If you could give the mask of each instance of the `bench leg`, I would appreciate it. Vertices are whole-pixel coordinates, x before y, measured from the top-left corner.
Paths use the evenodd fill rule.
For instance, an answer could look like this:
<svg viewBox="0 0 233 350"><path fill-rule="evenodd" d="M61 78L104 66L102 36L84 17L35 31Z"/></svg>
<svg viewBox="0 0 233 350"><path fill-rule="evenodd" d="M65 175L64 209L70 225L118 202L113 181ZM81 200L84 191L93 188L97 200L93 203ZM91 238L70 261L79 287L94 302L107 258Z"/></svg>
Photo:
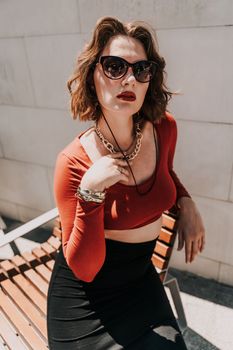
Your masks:
<svg viewBox="0 0 233 350"><path fill-rule="evenodd" d="M184 332L187 328L187 322L183 306L182 301L180 296L180 292L178 284L177 279L170 275L168 275L166 280L165 280L163 284L169 288L175 307L178 317L178 322L181 332L184 333Z"/></svg>

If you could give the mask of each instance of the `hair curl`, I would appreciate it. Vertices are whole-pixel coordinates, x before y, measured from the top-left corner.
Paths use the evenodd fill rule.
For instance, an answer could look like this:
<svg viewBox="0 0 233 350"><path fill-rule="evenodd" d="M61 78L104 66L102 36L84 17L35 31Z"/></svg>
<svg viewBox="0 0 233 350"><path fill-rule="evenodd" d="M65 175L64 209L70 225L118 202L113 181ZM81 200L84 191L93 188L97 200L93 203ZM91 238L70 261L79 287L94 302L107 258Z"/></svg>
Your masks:
<svg viewBox="0 0 233 350"><path fill-rule="evenodd" d="M92 38L88 44L84 48L77 60L73 74L67 82L67 86L71 94L70 107L73 119L77 119L78 116L81 121L93 120L97 121L101 115L101 111L95 91L93 76L95 63L99 58L110 38L119 35L124 35L139 40L144 47L148 60L154 60L157 64L157 71L154 78L150 82L144 101L139 114L139 119L154 121L164 117L167 109L167 105L172 96L175 92L168 91L164 81L164 76L167 74L164 69L166 64L164 58L159 55L158 50L158 46L156 34L153 28L143 21L135 21L124 24L116 18L112 17L103 17L97 21ZM75 83L75 88L72 90L73 83ZM138 120L137 114L134 117Z"/></svg>

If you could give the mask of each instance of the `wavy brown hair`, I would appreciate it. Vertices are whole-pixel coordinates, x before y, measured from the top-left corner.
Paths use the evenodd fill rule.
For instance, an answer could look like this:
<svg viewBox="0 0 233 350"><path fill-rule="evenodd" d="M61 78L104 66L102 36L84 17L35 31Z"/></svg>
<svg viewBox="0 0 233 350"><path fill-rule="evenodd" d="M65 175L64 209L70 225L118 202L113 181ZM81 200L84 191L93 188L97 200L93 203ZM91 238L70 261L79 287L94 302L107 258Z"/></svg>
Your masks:
<svg viewBox="0 0 233 350"><path fill-rule="evenodd" d="M139 115L139 119L147 119L154 121L165 116L168 102L174 93L169 91L164 83L165 69L165 59L159 55L157 39L155 31L146 22L140 21L129 22L125 24L113 17L103 17L98 20L94 29L93 35L91 40L84 48L77 60L73 74L67 82L67 86L71 95L70 107L73 119L79 119L84 121L89 120L97 120L101 117L101 112L94 86L93 73L95 68L95 64L98 60L109 39L118 35L124 35L139 40L143 46L148 60L154 60L157 64L157 71L154 77L150 82L144 101L139 114L133 116L138 120L137 115ZM72 84L76 85L72 91Z"/></svg>

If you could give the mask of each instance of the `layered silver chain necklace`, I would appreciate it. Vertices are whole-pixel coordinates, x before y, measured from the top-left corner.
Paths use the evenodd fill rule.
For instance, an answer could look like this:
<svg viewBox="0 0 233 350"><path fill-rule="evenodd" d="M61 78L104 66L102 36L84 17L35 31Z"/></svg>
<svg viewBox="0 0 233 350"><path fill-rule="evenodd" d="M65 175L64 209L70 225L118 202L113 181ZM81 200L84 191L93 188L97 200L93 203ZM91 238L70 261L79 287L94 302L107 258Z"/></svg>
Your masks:
<svg viewBox="0 0 233 350"><path fill-rule="evenodd" d="M139 123L136 123L135 126L135 136L136 142L134 150L129 154L127 154L127 151L123 151L123 152L125 156L128 160L133 160L138 154L140 150L142 141L143 135L141 131ZM116 149L113 144L108 141L103 135L100 130L98 126L96 124L95 129L95 131L104 146L108 151L112 153L116 153L120 151ZM131 147L132 146L128 147L131 148Z"/></svg>
<svg viewBox="0 0 233 350"><path fill-rule="evenodd" d="M143 196L150 192L154 184L156 177L156 172L154 172L154 174L152 182L147 190L143 192L139 191L139 189L132 169L129 161L137 156L140 150L142 140L142 136L143 136L140 128L139 123L135 123L136 129L136 139L137 139L134 151L130 154L127 155L126 151L123 151L118 143L116 139L106 118L105 117L103 111L102 113L103 117L113 137L118 148L124 157L128 164L129 169L131 173L135 184L136 190L139 195ZM108 149L111 153L118 152L115 148L102 134L96 124L95 129L95 130L97 134L104 146L104 147ZM156 164L158 164L158 149L157 140L155 136L155 128L153 125L153 132L155 144L157 150L156 155ZM137 146L137 151L136 149Z"/></svg>

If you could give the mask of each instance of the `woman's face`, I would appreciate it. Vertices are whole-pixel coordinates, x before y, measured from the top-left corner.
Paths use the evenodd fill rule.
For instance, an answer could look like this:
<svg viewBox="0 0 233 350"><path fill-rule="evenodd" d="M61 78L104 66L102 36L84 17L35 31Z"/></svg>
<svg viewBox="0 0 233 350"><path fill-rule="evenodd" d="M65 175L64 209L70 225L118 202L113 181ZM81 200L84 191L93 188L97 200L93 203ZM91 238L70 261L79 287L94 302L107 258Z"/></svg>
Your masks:
<svg viewBox="0 0 233 350"><path fill-rule="evenodd" d="M123 116L131 116L139 111L143 103L149 84L149 82L145 83L138 82L133 75L132 69L130 66L127 72L122 78L115 80L108 78L104 73L101 64L97 63L94 73L94 81L97 97L104 114L112 115L117 112ZM145 51L141 43L136 39L121 35L119 35L110 39L100 56L117 56L122 58L131 63L141 60L146 60L147 58ZM117 97L120 94L126 91L132 92L136 95L136 100L128 100Z"/></svg>

